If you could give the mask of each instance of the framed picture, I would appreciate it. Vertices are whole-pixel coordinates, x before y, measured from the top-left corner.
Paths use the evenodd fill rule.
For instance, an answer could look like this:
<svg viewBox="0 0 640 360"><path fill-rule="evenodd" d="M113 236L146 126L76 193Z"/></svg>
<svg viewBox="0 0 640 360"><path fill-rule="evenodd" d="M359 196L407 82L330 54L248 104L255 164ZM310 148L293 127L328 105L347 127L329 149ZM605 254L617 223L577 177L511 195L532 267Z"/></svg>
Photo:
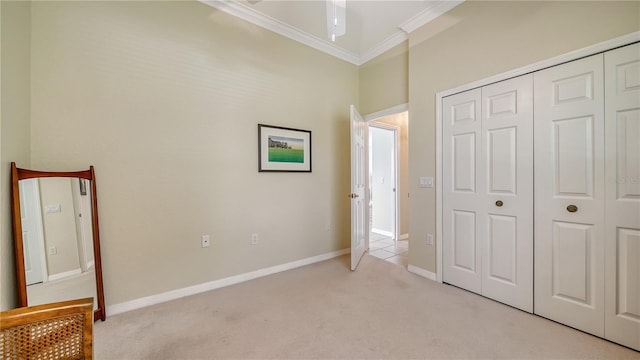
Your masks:
<svg viewBox="0 0 640 360"><path fill-rule="evenodd" d="M311 149L311 131L282 127L258 124L258 141L259 172L311 172Z"/></svg>

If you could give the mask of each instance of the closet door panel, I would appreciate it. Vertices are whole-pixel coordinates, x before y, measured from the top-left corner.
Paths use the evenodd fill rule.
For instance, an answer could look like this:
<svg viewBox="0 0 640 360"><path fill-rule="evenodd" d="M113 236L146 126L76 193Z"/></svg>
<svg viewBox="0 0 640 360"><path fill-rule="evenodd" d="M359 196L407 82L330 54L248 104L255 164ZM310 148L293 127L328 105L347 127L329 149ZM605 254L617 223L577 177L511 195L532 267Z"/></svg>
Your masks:
<svg viewBox="0 0 640 360"><path fill-rule="evenodd" d="M535 313L599 336L604 335L604 156L604 92L603 55L600 54L534 73L535 201L535 284Z"/></svg>
<svg viewBox="0 0 640 360"><path fill-rule="evenodd" d="M494 195L507 195L511 196L516 195L517 169L517 126L508 126L503 128L486 130L487 150L487 193Z"/></svg>
<svg viewBox="0 0 640 360"><path fill-rule="evenodd" d="M554 120L551 134L554 153L553 163L554 187L553 196L561 196L591 199L593 192L593 184L594 168L593 147L594 143L593 132L593 116Z"/></svg>
<svg viewBox="0 0 640 360"><path fill-rule="evenodd" d="M635 44L605 53L606 135L606 171L607 175L606 188L606 261L605 280L606 284L605 337L640 351L640 44Z"/></svg>
<svg viewBox="0 0 640 360"><path fill-rule="evenodd" d="M533 76L529 74L490 85L482 88L482 107L483 163L486 185L482 190L481 198L485 205L486 212L482 213L485 229L482 245L483 253L483 265L482 294L488 297L529 312L533 312L533 136Z"/></svg>
<svg viewBox="0 0 640 360"><path fill-rule="evenodd" d="M475 194L476 155L476 135L474 131L469 133L458 134L452 136L453 144L453 154L452 158L453 162L453 192L460 194L461 193Z"/></svg>
<svg viewBox="0 0 640 360"><path fill-rule="evenodd" d="M483 212L483 202L479 200L478 189L482 188L481 148L481 137L480 90L477 89L443 98L443 242L443 281L477 293L481 293L481 246L480 242L483 224L479 217Z"/></svg>
<svg viewBox="0 0 640 360"><path fill-rule="evenodd" d="M476 213L471 211L452 210L452 226L451 239L453 248L452 257L452 267L473 273L477 272L477 259L476 255L477 241L475 232L476 226Z"/></svg>
<svg viewBox="0 0 640 360"><path fill-rule="evenodd" d="M640 197L640 181L636 180L640 178L640 145L638 140L640 137L640 109L634 108L626 110L620 111L613 115L612 123L607 130L615 134L615 138L610 139L616 143L616 149L610 148L611 152L615 151L615 158L611 158L612 164L616 166L615 172L610 174L616 178L615 184L616 192L611 194L613 199L620 200L629 204L637 204Z"/></svg>
<svg viewBox="0 0 640 360"><path fill-rule="evenodd" d="M552 282L553 286L552 293L554 297L570 302L592 307L595 302L593 267L590 260L594 251L593 232L593 226L566 222L554 221L552 232L552 265L553 275Z"/></svg>
<svg viewBox="0 0 640 360"><path fill-rule="evenodd" d="M513 287L517 286L518 282L517 278L518 274L517 269L518 264L517 257L517 217L488 214L488 235L486 243L488 247L486 250L487 255L486 278ZM488 294L487 287L483 285L483 292L486 296L491 297L490 290Z"/></svg>

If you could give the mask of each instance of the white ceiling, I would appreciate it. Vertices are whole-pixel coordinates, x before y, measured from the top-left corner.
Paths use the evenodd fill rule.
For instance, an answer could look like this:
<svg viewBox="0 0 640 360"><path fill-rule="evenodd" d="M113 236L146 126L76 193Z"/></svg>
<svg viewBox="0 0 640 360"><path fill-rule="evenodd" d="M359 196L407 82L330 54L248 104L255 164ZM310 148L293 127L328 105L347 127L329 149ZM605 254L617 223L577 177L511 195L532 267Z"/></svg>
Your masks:
<svg viewBox="0 0 640 360"><path fill-rule="evenodd" d="M331 42L327 33L326 4L324 0L201 0L202 2L228 13L332 55L357 65L361 65L406 40L407 34L465 1L463 0L440 0L436 1L414 0L346 0L346 34Z"/></svg>

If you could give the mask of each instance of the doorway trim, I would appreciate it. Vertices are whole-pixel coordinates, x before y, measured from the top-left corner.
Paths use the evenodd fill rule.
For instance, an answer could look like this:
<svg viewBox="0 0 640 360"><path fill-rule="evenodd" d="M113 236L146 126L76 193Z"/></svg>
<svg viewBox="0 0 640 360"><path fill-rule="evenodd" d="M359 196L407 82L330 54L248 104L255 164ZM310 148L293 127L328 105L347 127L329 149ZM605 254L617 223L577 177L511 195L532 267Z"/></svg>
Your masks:
<svg viewBox="0 0 640 360"><path fill-rule="evenodd" d="M36 228L35 235L37 239L31 239L31 245L38 247L38 259L42 279L41 283L46 283L53 279L49 277L46 258L47 256L47 250L45 242L43 220L42 215L39 209L42 209L40 193L39 180L37 179L24 180L24 185L23 189L25 202L31 202L29 206L25 205L24 210L34 222L33 226Z"/></svg>
<svg viewBox="0 0 640 360"><path fill-rule="evenodd" d="M442 170L443 161L442 156L442 124L443 118L442 99L447 96L451 95L530 73L571 61L634 43L640 41L640 31L628 34L576 50L548 59L544 60L463 85L436 93L436 183L436 281L442 283L443 273L443 263L442 258L443 254L442 223L443 219L442 188L443 175Z"/></svg>
<svg viewBox="0 0 640 360"><path fill-rule="evenodd" d="M381 110L364 116L365 121L369 122L375 120L385 117L399 114L405 112L409 111L409 106L407 102L403 104L397 105L392 107Z"/></svg>
<svg viewBox="0 0 640 360"><path fill-rule="evenodd" d="M400 158L399 147L399 127L386 124L376 127L396 130L395 131L394 148L395 157L394 155L395 189L395 225L394 242L400 240L401 233L400 228L400 216L399 191L400 187L399 170L399 162ZM404 103L394 106L372 113L365 115L364 119L370 127L373 121L386 117L397 115L409 111L409 103ZM370 191L370 183L365 190L369 195ZM368 236L371 236L371 230L370 228ZM371 150L367 149L367 153ZM403 193L406 189L402 189Z"/></svg>
<svg viewBox="0 0 640 360"><path fill-rule="evenodd" d="M393 176L393 186L394 190L393 199L394 213L392 218L393 226L391 235L396 243L399 239L400 234L399 227L399 196L398 198L399 178L398 170L399 154L398 147L399 137L398 133L400 128L396 126L388 124L375 122L375 119L367 122L368 128L377 128L383 130L393 132L393 163L392 168ZM370 155L373 148L372 142L369 140L369 145L368 154ZM370 172L371 170L371 156L368 157ZM371 191L372 186L369 180L369 191ZM371 132L369 132L370 140L371 138ZM373 228L369 230L371 233ZM371 202L371 195L370 197L369 196Z"/></svg>

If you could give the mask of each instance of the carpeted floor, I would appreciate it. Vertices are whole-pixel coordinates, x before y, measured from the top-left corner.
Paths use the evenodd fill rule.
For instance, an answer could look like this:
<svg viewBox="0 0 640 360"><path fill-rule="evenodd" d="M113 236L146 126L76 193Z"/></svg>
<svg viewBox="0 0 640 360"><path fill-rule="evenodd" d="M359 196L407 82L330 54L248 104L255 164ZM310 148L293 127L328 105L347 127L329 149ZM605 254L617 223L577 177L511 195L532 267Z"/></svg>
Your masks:
<svg viewBox="0 0 640 360"><path fill-rule="evenodd" d="M94 353L96 359L227 359L286 358L302 359L317 358L405 359L411 358L554 359L640 359L640 353L542 318L515 309L456 288L431 281L409 273L403 267L366 255L355 273L348 270L349 255L342 257L205 293L110 317L104 322L96 322L94 329Z"/></svg>

